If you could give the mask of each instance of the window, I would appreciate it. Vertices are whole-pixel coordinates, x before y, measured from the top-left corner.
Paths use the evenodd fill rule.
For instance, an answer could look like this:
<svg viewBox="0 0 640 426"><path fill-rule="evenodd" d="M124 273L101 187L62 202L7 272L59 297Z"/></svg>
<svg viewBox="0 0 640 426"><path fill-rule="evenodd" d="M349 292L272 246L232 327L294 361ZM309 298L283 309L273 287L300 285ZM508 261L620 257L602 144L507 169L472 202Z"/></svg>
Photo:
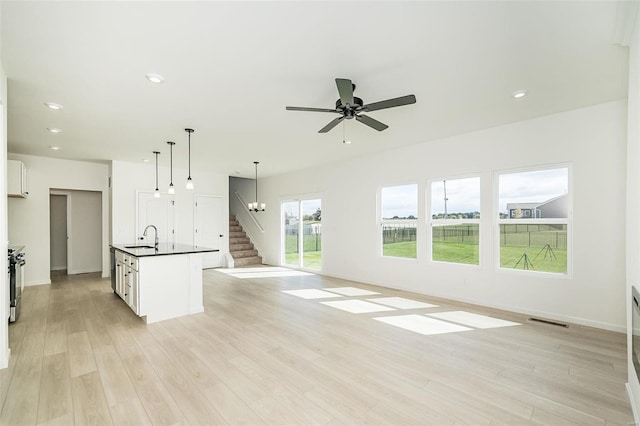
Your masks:
<svg viewBox="0 0 640 426"><path fill-rule="evenodd" d="M466 264L479 265L480 210L480 177L435 181L431 183L431 212L432 260L437 261Z"/></svg>
<svg viewBox="0 0 640 426"><path fill-rule="evenodd" d="M564 274L569 274L568 261L571 202L569 190L569 167L560 167L532 171L498 174L499 227L500 267L504 268Z"/></svg>
<svg viewBox="0 0 640 426"><path fill-rule="evenodd" d="M409 185L395 186L382 188L381 193L381 218L382 240L382 252L383 256L411 258L416 258L416 236L418 193L417 184L411 184Z"/></svg>
<svg viewBox="0 0 640 426"><path fill-rule="evenodd" d="M316 269L321 269L322 226L321 224L322 218L321 199L313 199L311 200L305 200L287 201L282 203L283 239L283 245L282 262L286 265Z"/></svg>

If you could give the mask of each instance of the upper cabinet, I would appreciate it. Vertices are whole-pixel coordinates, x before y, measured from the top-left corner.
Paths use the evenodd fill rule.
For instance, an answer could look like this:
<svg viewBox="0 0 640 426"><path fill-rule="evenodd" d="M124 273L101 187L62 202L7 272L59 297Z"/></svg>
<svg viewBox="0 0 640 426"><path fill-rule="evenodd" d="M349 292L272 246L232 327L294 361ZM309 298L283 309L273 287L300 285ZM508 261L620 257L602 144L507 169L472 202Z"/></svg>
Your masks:
<svg viewBox="0 0 640 426"><path fill-rule="evenodd" d="M27 185L27 169L21 161L11 160L7 160L7 193L9 197L20 197L25 198L28 196Z"/></svg>

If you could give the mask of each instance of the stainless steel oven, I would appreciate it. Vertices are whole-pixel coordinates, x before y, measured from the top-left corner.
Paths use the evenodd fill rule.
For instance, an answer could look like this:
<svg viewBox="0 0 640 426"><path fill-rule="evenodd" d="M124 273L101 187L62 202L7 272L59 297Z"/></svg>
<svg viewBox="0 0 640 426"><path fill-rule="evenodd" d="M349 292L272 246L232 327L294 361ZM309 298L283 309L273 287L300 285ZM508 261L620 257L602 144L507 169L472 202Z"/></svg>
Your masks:
<svg viewBox="0 0 640 426"><path fill-rule="evenodd" d="M9 307L10 309L9 322L15 322L19 316L21 305L22 292L24 285L24 266L26 265L24 247L17 247L15 248L9 248L8 256L9 272L9 279L10 299Z"/></svg>

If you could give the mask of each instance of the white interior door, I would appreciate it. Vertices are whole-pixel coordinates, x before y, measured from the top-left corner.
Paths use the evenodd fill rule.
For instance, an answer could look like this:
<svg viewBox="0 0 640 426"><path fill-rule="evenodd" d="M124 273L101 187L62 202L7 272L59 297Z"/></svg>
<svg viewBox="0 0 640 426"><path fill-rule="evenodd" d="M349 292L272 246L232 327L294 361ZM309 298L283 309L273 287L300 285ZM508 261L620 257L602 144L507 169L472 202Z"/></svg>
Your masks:
<svg viewBox="0 0 640 426"><path fill-rule="evenodd" d="M195 195L194 200L194 245L200 247L204 247L222 250L221 244L224 236L223 227L223 198L219 196L203 195ZM208 253L203 256L203 268L210 268L222 266L222 258L219 252L214 253Z"/></svg>
<svg viewBox="0 0 640 426"><path fill-rule="evenodd" d="M136 241L145 243L151 245L154 243L154 233L152 229L147 232L147 236L140 240L146 226L151 225L157 226L158 234L158 241L161 243L174 243L175 232L174 227L174 202L172 198L163 193L159 198L155 198L152 192L137 192L137 212Z"/></svg>

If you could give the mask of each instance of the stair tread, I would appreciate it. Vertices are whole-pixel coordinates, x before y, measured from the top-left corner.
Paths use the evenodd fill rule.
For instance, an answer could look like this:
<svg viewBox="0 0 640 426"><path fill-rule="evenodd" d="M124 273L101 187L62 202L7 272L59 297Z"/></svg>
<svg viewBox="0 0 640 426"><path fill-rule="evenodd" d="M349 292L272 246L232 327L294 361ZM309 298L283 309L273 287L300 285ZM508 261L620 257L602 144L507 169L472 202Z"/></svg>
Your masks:
<svg viewBox="0 0 640 426"><path fill-rule="evenodd" d="M257 264L262 264L262 257L260 256L255 256L253 257L248 257L240 258L236 260L234 260L235 266L243 266Z"/></svg>

